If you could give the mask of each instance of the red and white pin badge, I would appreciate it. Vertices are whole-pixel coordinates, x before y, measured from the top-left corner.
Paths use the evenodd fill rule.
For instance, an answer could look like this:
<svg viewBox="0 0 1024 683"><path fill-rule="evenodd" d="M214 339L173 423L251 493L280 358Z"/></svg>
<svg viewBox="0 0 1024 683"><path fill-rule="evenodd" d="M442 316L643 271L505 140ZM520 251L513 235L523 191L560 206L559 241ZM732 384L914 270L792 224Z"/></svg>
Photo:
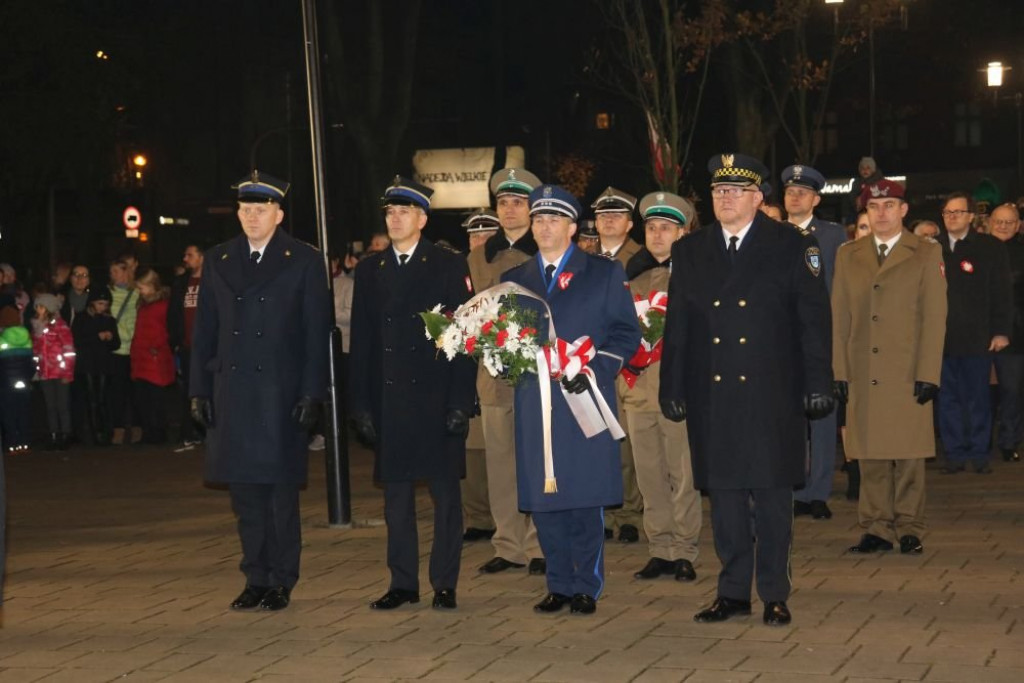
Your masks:
<svg viewBox="0 0 1024 683"><path fill-rule="evenodd" d="M560 289L563 290L567 289L571 280L574 274L570 272L564 272L559 275L557 282Z"/></svg>
<svg viewBox="0 0 1024 683"><path fill-rule="evenodd" d="M960 264L962 271L966 273L974 273L974 267L972 263L968 260L963 260Z"/></svg>

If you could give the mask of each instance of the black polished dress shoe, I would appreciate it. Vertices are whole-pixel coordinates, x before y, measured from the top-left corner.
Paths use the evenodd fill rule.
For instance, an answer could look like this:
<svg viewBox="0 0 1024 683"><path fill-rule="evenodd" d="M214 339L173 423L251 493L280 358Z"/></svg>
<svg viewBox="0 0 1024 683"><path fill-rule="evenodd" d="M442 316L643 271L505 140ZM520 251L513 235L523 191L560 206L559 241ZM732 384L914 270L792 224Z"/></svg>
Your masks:
<svg viewBox="0 0 1024 683"><path fill-rule="evenodd" d="M468 527L463 534L463 540L467 542L473 542L492 538L495 532L495 529L487 529L472 527Z"/></svg>
<svg viewBox="0 0 1024 683"><path fill-rule="evenodd" d="M550 613L558 611L571 602L571 598L565 595L556 593L548 593L542 600L533 607L534 611L544 613Z"/></svg>
<svg viewBox="0 0 1024 683"><path fill-rule="evenodd" d="M245 610L249 610L257 608L263 598L271 588L264 586L259 586L247 585L244 589L235 599L230 605L230 609L238 611Z"/></svg>
<svg viewBox="0 0 1024 683"><path fill-rule="evenodd" d="M656 557L652 557L642 569L634 573L634 578L647 580L657 578L663 575L672 574L675 570L675 564L671 561Z"/></svg>
<svg viewBox="0 0 1024 683"><path fill-rule="evenodd" d="M785 602L783 601L776 601L774 602L767 602L764 607L763 621L766 625L775 626L788 625L791 621L791 614Z"/></svg>
<svg viewBox="0 0 1024 683"><path fill-rule="evenodd" d="M457 608L455 589L443 589L435 591L432 605L433 608L453 610Z"/></svg>
<svg viewBox="0 0 1024 683"><path fill-rule="evenodd" d="M528 568L528 575L546 575L546 560L543 558L534 558L529 561Z"/></svg>
<svg viewBox="0 0 1024 683"><path fill-rule="evenodd" d="M614 537L614 532L613 530L609 528L605 528L604 531L604 536L605 540L612 540Z"/></svg>
<svg viewBox="0 0 1024 683"><path fill-rule="evenodd" d="M793 505L793 512L794 516L802 516L811 514L811 504L804 501L794 500Z"/></svg>
<svg viewBox="0 0 1024 683"><path fill-rule="evenodd" d="M634 543L639 541L639 532L636 526L629 524L623 524L619 530L618 541L626 543Z"/></svg>
<svg viewBox="0 0 1024 683"><path fill-rule="evenodd" d="M917 537L913 535L905 535L899 538L900 550L901 554L921 554L923 551L923 546L921 540Z"/></svg>
<svg viewBox="0 0 1024 683"><path fill-rule="evenodd" d="M513 568L521 568L525 566L524 564L512 562L501 557L494 557L486 563L479 567L479 572L490 574L498 573Z"/></svg>
<svg viewBox="0 0 1024 683"><path fill-rule="evenodd" d="M1014 449L1001 449L1004 462L1016 462L1020 461L1020 456L1018 452Z"/></svg>
<svg viewBox="0 0 1024 683"><path fill-rule="evenodd" d="M675 580L677 581L688 582L693 581L698 577L691 562L685 559L680 559L675 562Z"/></svg>
<svg viewBox="0 0 1024 683"><path fill-rule="evenodd" d="M812 500L810 504L810 513L813 519L818 520L829 519L832 517L832 513L829 508L826 502L821 500Z"/></svg>
<svg viewBox="0 0 1024 683"><path fill-rule="evenodd" d="M287 607L290 602L290 590L283 586L277 586L270 589L263 597L259 604L259 609L265 611L278 611Z"/></svg>
<svg viewBox="0 0 1024 683"><path fill-rule="evenodd" d="M594 598L586 594L578 593L572 596L570 610L572 614L583 614L587 615L592 614L596 611L596 602Z"/></svg>
<svg viewBox="0 0 1024 683"><path fill-rule="evenodd" d="M412 591L400 589L391 589L376 601L370 603L370 608L380 610L389 610L394 609L406 603L414 604L419 602L419 594Z"/></svg>
<svg viewBox="0 0 1024 683"><path fill-rule="evenodd" d="M864 534L858 544L850 547L847 551L851 553L867 554L882 551L888 551L893 549L893 544L887 540L872 534Z"/></svg>
<svg viewBox="0 0 1024 683"><path fill-rule="evenodd" d="M694 615L694 621L701 623L712 623L724 621L735 616L749 616L751 613L751 604L749 600L737 600L718 596L710 607Z"/></svg>
<svg viewBox="0 0 1024 683"><path fill-rule="evenodd" d="M946 475L953 475L965 471L965 465L947 465L940 468L939 473Z"/></svg>

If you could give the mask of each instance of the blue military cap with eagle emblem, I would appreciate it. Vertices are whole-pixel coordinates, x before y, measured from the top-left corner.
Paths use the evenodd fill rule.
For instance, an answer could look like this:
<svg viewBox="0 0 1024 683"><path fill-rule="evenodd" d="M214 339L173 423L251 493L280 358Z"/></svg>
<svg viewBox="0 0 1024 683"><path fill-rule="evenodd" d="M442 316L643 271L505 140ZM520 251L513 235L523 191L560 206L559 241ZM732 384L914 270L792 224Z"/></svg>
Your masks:
<svg viewBox="0 0 1024 683"><path fill-rule="evenodd" d="M529 195L530 215L541 214L555 214L568 217L572 222L576 222L581 212L581 207L575 196L560 186L552 185L541 185L533 190Z"/></svg>
<svg viewBox="0 0 1024 683"><path fill-rule="evenodd" d="M238 190L238 201L248 203L268 203L272 202L281 203L290 187L289 183L254 169L249 175L236 182L231 188Z"/></svg>
<svg viewBox="0 0 1024 683"><path fill-rule="evenodd" d="M781 180L784 187L793 186L799 186L808 188L817 193L823 189L826 183L824 176L817 170L809 166L797 164L798 165L792 165L784 169L781 174Z"/></svg>
<svg viewBox="0 0 1024 683"><path fill-rule="evenodd" d="M418 206L429 213L433 190L426 186L396 174L391 184L385 191L381 199L382 208L393 205Z"/></svg>

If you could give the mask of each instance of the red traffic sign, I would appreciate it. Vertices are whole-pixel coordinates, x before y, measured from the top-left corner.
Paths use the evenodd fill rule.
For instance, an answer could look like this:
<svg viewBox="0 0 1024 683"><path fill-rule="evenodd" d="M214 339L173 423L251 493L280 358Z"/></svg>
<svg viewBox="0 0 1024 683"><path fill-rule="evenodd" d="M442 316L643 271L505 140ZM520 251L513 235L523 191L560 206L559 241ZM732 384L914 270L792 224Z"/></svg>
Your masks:
<svg viewBox="0 0 1024 683"><path fill-rule="evenodd" d="M123 216L123 222L126 229L131 230L137 230L141 225L141 214L138 208L129 205L124 211Z"/></svg>

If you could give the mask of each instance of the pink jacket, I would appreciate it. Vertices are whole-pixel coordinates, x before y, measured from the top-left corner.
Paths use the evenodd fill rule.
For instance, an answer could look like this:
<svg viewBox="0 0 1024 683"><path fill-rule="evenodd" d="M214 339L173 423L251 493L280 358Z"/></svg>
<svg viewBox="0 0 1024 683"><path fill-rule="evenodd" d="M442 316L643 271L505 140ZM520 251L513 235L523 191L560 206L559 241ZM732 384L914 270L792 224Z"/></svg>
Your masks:
<svg viewBox="0 0 1024 683"><path fill-rule="evenodd" d="M33 351L35 355L39 376L41 380L59 379L74 380L75 350L70 329L59 315L54 318L42 323L38 332L33 334Z"/></svg>

